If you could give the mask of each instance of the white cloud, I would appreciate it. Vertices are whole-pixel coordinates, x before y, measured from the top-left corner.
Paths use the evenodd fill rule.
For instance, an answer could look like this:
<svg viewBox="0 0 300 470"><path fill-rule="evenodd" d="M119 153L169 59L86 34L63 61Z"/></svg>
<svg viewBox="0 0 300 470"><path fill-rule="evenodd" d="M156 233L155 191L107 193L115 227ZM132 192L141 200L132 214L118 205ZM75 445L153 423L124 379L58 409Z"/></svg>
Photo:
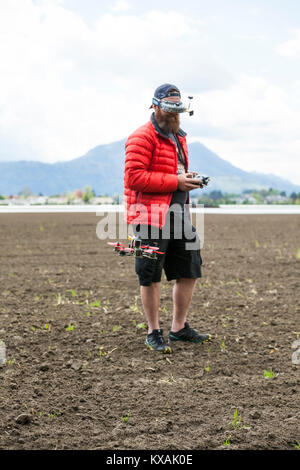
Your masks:
<svg viewBox="0 0 300 470"><path fill-rule="evenodd" d="M189 87L197 91L224 86L231 79L224 69L206 57L207 38L201 33L200 22L172 11L166 13L150 11L141 16L105 14L94 21L92 27L85 23L79 15L67 10L58 2L46 1L10 0L0 3L0 27L2 34L0 45L0 88L6 92L0 95L0 124L2 141L1 159L30 157L46 161L54 161L58 159L69 159L82 154L94 146L124 137L149 117L148 107L155 87L162 82L173 81L184 87ZM190 50L202 52L203 59L190 61ZM8 148L18 148L18 153L11 156ZM8 145L9 139L15 139L14 146Z"/></svg>
<svg viewBox="0 0 300 470"><path fill-rule="evenodd" d="M122 0L118 0L111 8L111 10L114 12L122 12L127 11L131 9L131 5L126 1Z"/></svg>
<svg viewBox="0 0 300 470"><path fill-rule="evenodd" d="M299 29L293 31L294 38L286 41L282 43L277 46L276 50L280 55L290 57L300 57L300 30Z"/></svg>
<svg viewBox="0 0 300 470"><path fill-rule="evenodd" d="M236 83L227 90L217 90L203 93L198 95L194 98L195 120L193 124L186 123L193 139L197 138L212 150L237 166L249 171L279 174L299 184L300 180L300 144L299 133L300 111L300 92L296 97L289 94L281 88L259 77L240 76ZM292 99L297 101L294 107L289 104ZM203 129L201 133L197 135L197 129Z"/></svg>
<svg viewBox="0 0 300 470"><path fill-rule="evenodd" d="M28 158L49 161L70 159L83 154L94 146L123 138L149 119L149 107L154 89L162 82L173 82L189 94L194 94L195 117L183 119L191 138L197 138L221 156L246 169L283 174L300 183L299 158L300 147L297 124L299 120L300 86L296 80L290 89L285 90L258 76L241 76L236 79L214 55L210 37L203 31L203 21L173 11L150 11L137 15L127 2L116 2L111 10L87 24L79 14L65 8L61 0L1 0L0 5L0 154L1 160Z"/></svg>

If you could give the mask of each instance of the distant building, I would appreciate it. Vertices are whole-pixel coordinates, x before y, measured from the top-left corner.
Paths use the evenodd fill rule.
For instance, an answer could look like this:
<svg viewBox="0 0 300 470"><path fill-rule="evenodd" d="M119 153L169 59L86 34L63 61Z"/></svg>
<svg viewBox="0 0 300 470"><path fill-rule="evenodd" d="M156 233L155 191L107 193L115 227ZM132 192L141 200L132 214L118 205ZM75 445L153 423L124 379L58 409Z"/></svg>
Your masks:
<svg viewBox="0 0 300 470"><path fill-rule="evenodd" d="M102 204L114 204L114 199L112 197L104 196L102 197L94 197L90 199L90 204L95 204L93 205Z"/></svg>
<svg viewBox="0 0 300 470"><path fill-rule="evenodd" d="M241 196L236 199L236 203L239 204L246 204L244 203L253 204L257 204L257 203L256 199L253 196L246 194L242 196Z"/></svg>
<svg viewBox="0 0 300 470"><path fill-rule="evenodd" d="M289 202L289 198L285 196L279 195L270 195L265 197L265 202L268 204L281 203L285 203Z"/></svg>

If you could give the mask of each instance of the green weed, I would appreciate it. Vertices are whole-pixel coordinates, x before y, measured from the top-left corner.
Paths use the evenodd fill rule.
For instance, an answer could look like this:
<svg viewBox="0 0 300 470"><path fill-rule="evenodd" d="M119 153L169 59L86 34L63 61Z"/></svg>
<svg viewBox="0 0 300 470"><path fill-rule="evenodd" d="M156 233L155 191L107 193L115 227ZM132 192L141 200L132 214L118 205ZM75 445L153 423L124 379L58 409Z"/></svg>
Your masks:
<svg viewBox="0 0 300 470"><path fill-rule="evenodd" d="M73 331L75 329L75 325L71 324L70 324L64 329L67 331Z"/></svg>
<svg viewBox="0 0 300 470"><path fill-rule="evenodd" d="M274 376L274 372L273 372L271 367L270 371L264 370L264 377L268 379L272 379Z"/></svg>
<svg viewBox="0 0 300 470"><path fill-rule="evenodd" d="M118 325L114 325L112 329L114 331L112 332L120 331L122 328L122 326Z"/></svg>
<svg viewBox="0 0 300 470"><path fill-rule="evenodd" d="M121 420L125 423L127 423L129 419L130 415L130 414L129 410L127 415L123 415L121 416Z"/></svg>
<svg viewBox="0 0 300 470"><path fill-rule="evenodd" d="M65 291L67 292L71 292L72 297L77 297L77 295L76 291L72 289L68 289L68 290Z"/></svg>
<svg viewBox="0 0 300 470"><path fill-rule="evenodd" d="M236 429L240 429L245 427L242 423L241 417L240 419L238 415L238 410L236 409L234 413L234 418L232 424L232 426Z"/></svg>
<svg viewBox="0 0 300 470"><path fill-rule="evenodd" d="M146 329L147 327L146 323L142 322L143 323L137 323L137 321L135 320L133 320L133 325L138 329Z"/></svg>

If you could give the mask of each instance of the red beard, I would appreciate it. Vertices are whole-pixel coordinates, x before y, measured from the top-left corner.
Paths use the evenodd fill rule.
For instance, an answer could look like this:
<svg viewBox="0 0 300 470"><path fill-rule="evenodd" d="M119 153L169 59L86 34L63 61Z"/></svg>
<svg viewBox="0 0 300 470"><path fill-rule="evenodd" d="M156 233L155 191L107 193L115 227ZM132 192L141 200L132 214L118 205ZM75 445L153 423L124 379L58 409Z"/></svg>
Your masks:
<svg viewBox="0 0 300 470"><path fill-rule="evenodd" d="M177 134L180 127L180 114L178 113L170 113L162 112L160 108L158 106L155 110L155 118L157 123L162 130L167 134L172 133Z"/></svg>

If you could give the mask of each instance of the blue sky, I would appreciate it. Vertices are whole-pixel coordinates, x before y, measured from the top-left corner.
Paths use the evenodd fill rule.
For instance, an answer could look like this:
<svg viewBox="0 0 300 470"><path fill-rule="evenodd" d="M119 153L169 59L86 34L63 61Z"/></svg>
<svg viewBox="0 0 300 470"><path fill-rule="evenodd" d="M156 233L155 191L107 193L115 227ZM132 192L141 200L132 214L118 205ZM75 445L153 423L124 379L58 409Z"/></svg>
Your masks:
<svg viewBox="0 0 300 470"><path fill-rule="evenodd" d="M150 112L148 108L154 89L163 82L174 83L181 88L183 95L193 94L195 116L182 115L182 127L187 131L189 141L199 140L222 157L243 169L281 175L300 185L300 139L299 135L300 105L300 2L296 0L234 0L160 1L42 0L1 0L0 5L0 73L0 160L34 159L47 162L71 159L83 154L92 147L124 138L149 118Z"/></svg>

